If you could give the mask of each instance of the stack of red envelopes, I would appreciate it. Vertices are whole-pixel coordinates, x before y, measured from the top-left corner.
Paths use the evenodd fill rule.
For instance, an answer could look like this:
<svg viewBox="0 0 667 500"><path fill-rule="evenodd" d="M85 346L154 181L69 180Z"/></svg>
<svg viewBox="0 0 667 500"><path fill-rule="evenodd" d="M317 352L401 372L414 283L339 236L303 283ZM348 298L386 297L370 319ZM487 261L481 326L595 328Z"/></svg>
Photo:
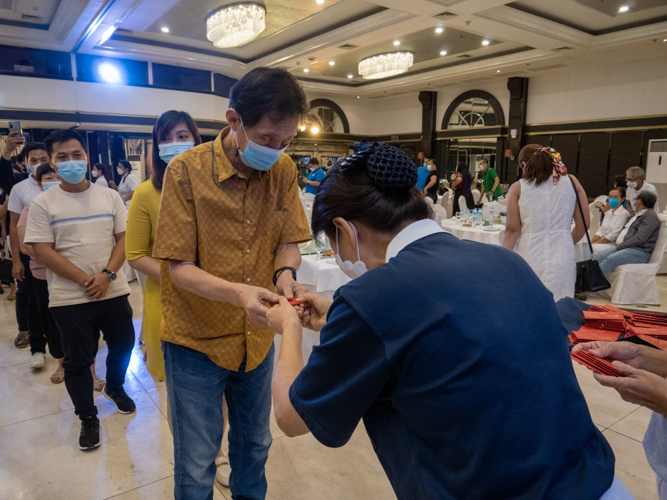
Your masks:
<svg viewBox="0 0 667 500"><path fill-rule="evenodd" d="M572 359L584 366L600 374L615 377L621 377L624 375L615 368L609 360L603 358L599 358L587 351L580 350L571 354Z"/></svg>
<svg viewBox="0 0 667 500"><path fill-rule="evenodd" d="M629 319L632 317L632 313L628 311L625 311L621 309L611 305L601 305L603 306L596 305L592 305L589 310L591 312L607 312L621 314L627 319Z"/></svg>
<svg viewBox="0 0 667 500"><path fill-rule="evenodd" d="M578 331L573 331L569 338L571 343L574 344L595 341L615 342L619 337L619 331L603 330L586 326L582 326Z"/></svg>
<svg viewBox="0 0 667 500"><path fill-rule="evenodd" d="M606 312L600 312L584 311L585 326L588 327L601 330L615 331L621 333L625 331L625 315L618 313Z"/></svg>

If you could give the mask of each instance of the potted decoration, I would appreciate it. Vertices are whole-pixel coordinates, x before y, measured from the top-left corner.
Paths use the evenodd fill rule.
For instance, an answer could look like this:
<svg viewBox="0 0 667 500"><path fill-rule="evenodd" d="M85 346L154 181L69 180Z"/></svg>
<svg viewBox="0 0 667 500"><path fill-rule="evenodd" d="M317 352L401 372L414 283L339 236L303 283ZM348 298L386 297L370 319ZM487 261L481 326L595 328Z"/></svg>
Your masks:
<svg viewBox="0 0 667 500"><path fill-rule="evenodd" d="M500 212L500 216L501 222L504 226L506 223L506 212L502 211L504 212Z"/></svg>

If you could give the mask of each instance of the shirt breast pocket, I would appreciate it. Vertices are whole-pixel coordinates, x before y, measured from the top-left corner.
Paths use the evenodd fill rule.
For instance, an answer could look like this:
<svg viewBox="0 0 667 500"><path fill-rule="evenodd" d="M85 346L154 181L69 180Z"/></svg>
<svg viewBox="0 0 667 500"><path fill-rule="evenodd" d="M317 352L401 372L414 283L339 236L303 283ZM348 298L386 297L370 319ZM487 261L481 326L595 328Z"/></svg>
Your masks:
<svg viewBox="0 0 667 500"><path fill-rule="evenodd" d="M269 249L271 253L275 253L280 240L281 235L286 215L286 211L271 211L273 212L268 212L263 221L260 231L261 237L265 237L269 243Z"/></svg>

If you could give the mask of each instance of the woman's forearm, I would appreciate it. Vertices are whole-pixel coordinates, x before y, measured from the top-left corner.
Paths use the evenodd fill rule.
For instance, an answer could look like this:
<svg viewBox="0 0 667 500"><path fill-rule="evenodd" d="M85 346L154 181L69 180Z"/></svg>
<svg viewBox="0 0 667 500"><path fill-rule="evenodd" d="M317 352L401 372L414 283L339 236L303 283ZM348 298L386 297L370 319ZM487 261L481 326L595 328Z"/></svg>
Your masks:
<svg viewBox="0 0 667 500"><path fill-rule="evenodd" d="M506 230L504 239L503 243L503 247L513 251L520 236L521 232L520 230Z"/></svg>
<svg viewBox="0 0 667 500"><path fill-rule="evenodd" d="M160 281L160 263L154 259L148 256L144 256L134 260L128 260L129 265L133 268L147 276L153 280Z"/></svg>
<svg viewBox="0 0 667 500"><path fill-rule="evenodd" d="M575 224L575 226L572 231L571 235L572 235L573 242L575 245L583 238L586 233L586 229L580 224Z"/></svg>
<svg viewBox="0 0 667 500"><path fill-rule="evenodd" d="M280 429L290 438L308 433L309 429L290 401L289 394L290 388L303 368L302 341L302 328L297 321L291 324L283 326L283 331L280 350L272 382L272 392L276 421Z"/></svg>

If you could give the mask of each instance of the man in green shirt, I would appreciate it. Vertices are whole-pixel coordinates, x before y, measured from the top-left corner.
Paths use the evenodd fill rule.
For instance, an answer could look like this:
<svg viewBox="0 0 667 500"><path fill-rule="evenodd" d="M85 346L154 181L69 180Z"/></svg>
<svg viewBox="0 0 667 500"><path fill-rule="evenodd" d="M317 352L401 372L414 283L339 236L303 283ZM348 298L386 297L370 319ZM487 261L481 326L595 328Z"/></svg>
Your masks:
<svg viewBox="0 0 667 500"><path fill-rule="evenodd" d="M502 196L502 191L500 187L500 179L495 169L489 167L487 159L482 159L479 165L483 173L482 189L480 199L484 194L485 192L489 193L489 201L493 201L493 199Z"/></svg>

